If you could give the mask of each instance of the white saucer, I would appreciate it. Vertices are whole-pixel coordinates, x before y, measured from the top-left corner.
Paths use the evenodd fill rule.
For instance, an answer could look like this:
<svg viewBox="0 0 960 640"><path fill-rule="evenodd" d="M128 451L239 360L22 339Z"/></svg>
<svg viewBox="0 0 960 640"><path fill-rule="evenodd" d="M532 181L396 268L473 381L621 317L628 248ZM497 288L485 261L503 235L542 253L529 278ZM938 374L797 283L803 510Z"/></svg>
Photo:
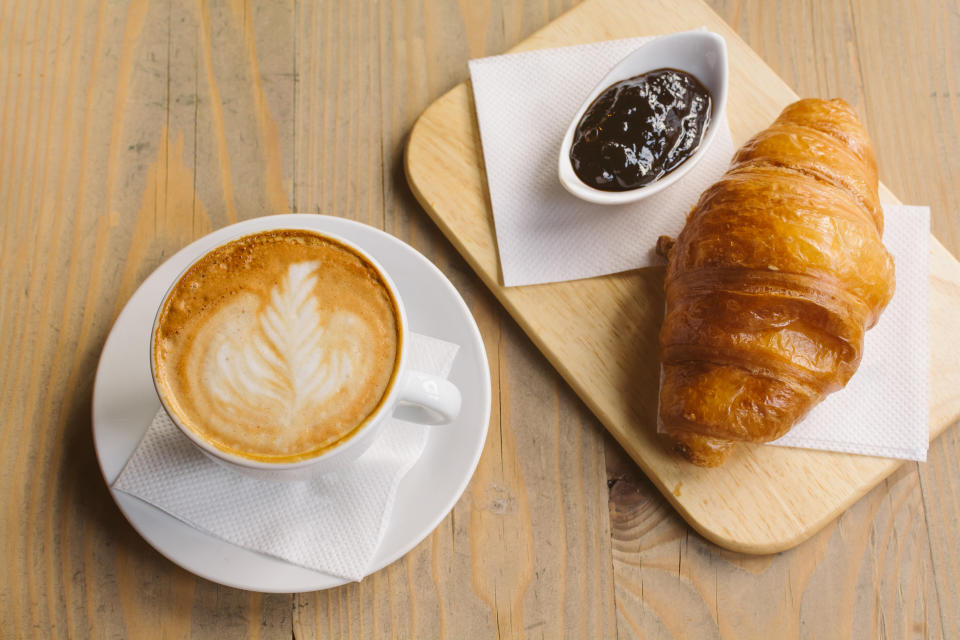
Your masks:
<svg viewBox="0 0 960 640"><path fill-rule="evenodd" d="M169 285L188 264L208 249L236 235L285 224L306 226L345 237L370 253L392 276L406 305L411 330L461 345L450 378L464 394L461 416L452 426L431 429L424 453L399 486L390 522L370 570L374 572L402 557L428 535L450 511L466 487L476 467L486 436L491 408L491 389L488 363L480 334L470 311L452 284L435 266L410 246L375 228L346 219L308 214L287 214L249 220L220 229L182 249L152 273L130 299L113 326L101 356L95 380L92 413L93 435L98 460L108 487L114 482L160 407L149 370L149 333L156 310ZM328 589L347 581L244 549L197 530L135 497L110 489L113 498L129 522L150 545L173 562L199 576L227 586L256 591L288 593Z"/></svg>

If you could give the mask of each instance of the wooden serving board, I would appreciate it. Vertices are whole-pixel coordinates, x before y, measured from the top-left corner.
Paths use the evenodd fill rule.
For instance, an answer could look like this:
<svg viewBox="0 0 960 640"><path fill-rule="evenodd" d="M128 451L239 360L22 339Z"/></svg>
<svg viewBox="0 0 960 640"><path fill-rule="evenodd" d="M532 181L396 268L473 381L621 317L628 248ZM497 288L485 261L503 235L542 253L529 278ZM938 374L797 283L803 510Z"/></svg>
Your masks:
<svg viewBox="0 0 960 640"><path fill-rule="evenodd" d="M766 446L741 446L732 459L719 469L700 469L674 456L655 434L658 379L657 337L663 309L663 269L648 269L567 283L506 288L501 282L496 244L471 87L464 82L428 107L412 130L405 155L407 178L420 203L554 366L687 521L706 538L727 549L754 554L778 552L803 542L903 463L892 459ZM698 0L645 1L625 0L588 0L539 31L510 51L521 51L672 32L704 26L725 37L729 48L730 78L727 114L736 146L767 125L797 96L720 18ZM960 265L935 238L931 238L931 382L930 435L932 440L960 415L960 328ZM899 201L881 184L881 199L892 204Z"/></svg>

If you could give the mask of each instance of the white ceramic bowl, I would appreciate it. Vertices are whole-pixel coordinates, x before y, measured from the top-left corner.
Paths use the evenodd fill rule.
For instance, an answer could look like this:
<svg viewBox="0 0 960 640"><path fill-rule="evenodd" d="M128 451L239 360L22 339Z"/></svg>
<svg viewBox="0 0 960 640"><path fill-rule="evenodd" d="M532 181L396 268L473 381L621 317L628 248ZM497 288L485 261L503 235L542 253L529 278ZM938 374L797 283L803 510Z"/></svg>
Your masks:
<svg viewBox="0 0 960 640"><path fill-rule="evenodd" d="M626 57L609 71L588 96L574 117L562 141L559 157L559 180L570 193L587 201L599 204L623 204L639 200L665 189L680 179L697 164L711 144L724 113L727 95L728 75L727 52L725 42L721 36L705 31L690 31L660 37L644 44ZM712 107L710 123L697 151L672 172L647 185L626 191L607 191L596 189L581 181L574 171L570 158L570 149L576 129L586 110L605 89L616 83L661 68L672 68L694 75L711 93Z"/></svg>

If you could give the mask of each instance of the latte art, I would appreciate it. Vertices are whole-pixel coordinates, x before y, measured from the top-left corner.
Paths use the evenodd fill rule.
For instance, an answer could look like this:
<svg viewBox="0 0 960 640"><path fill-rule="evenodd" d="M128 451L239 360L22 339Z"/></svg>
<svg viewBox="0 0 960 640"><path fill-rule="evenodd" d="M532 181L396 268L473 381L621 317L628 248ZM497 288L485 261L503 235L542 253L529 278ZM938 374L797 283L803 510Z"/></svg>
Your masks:
<svg viewBox="0 0 960 640"><path fill-rule="evenodd" d="M182 277L165 306L157 329L155 357L161 388L170 392L166 399L182 422L218 447L253 458L276 459L307 457L345 437L375 410L384 395L395 368L398 349L398 330L395 307L387 289L374 269L351 251L308 232L287 231L258 234L227 245L204 258Z"/></svg>
<svg viewBox="0 0 960 640"><path fill-rule="evenodd" d="M356 315L346 311L334 312L325 326L321 321L317 298L313 294L316 283L317 262L291 264L283 281L271 294L269 302L261 312L252 314L225 308L218 313L225 318L211 323L219 329L201 365L198 381L209 380L210 403L237 419L251 419L261 424L273 421L287 429L308 426L313 416L322 411L328 400L348 382L351 372L362 367L363 362L351 363L351 358L363 354L358 339L365 329Z"/></svg>

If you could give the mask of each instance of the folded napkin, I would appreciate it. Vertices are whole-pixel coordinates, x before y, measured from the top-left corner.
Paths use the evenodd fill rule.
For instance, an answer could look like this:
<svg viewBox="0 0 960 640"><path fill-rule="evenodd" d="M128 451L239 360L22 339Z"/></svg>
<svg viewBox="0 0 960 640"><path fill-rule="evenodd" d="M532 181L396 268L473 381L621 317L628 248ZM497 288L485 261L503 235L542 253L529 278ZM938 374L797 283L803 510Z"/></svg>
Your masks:
<svg viewBox="0 0 960 640"><path fill-rule="evenodd" d="M171 421L161 409L112 487L144 500L188 524L234 544L305 567L357 582L366 576L389 521L397 486L424 450L429 427L388 418L372 447L346 469L305 482L271 482L247 476L209 460ZM459 346L435 339L411 333L408 364L413 369L442 376L448 376Z"/></svg>
<svg viewBox="0 0 960 640"><path fill-rule="evenodd" d="M675 237L683 227L685 217L704 190L725 172L734 149L726 119L711 125L720 127L703 159L680 180L662 192L636 203L614 206L591 204L571 195L559 183L557 168L561 141L577 110L607 71L650 38L645 37L490 57L469 62L504 284L510 286L580 279L663 263L653 254L658 236L664 234Z"/></svg>

